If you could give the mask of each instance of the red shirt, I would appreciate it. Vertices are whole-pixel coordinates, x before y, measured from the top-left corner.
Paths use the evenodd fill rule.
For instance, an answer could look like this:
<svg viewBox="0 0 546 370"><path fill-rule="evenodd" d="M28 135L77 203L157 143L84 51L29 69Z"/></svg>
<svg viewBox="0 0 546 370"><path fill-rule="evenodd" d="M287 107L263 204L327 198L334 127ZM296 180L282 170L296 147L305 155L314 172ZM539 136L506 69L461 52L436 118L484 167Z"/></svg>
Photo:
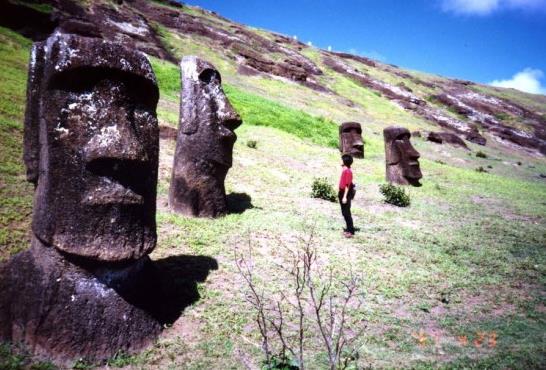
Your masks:
<svg viewBox="0 0 546 370"><path fill-rule="evenodd" d="M339 185L339 189L342 190L343 190L352 183L353 177L352 172L350 168L344 168L341 175Z"/></svg>

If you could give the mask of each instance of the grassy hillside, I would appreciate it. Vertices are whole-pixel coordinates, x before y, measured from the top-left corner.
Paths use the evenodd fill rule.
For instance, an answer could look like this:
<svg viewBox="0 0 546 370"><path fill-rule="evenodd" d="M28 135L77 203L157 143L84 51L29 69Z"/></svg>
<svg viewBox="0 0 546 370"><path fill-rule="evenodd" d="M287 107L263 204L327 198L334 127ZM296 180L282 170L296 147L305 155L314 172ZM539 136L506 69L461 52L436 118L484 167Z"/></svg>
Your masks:
<svg viewBox="0 0 546 370"><path fill-rule="evenodd" d="M26 72L31 42L24 38L4 28L0 28L0 77L2 84L0 91L0 220L0 260L5 259L8 255L26 248L32 200L32 186L25 181L25 171L22 161L22 134L26 85Z"/></svg>
<svg viewBox="0 0 546 370"><path fill-rule="evenodd" d="M399 208L385 204L377 186L385 182L382 128L395 122L413 129L429 129L434 126L408 113L375 92L363 88L341 75L328 70L322 77L340 97L320 93L295 83L259 76L238 75L233 61L198 44L199 38L177 39L172 30L164 29L164 39L175 38L178 56L187 53L202 53L216 64L223 76L225 91L245 122L237 131L233 165L226 182L227 193L250 201L243 208L220 219L193 219L171 213L166 204L175 142L161 139L157 222L159 239L151 258L157 260L172 256L201 255L215 258L219 267L197 286L201 298L184 312L153 347L137 355L119 354L108 363L108 367L132 368L235 369L258 366L263 359L253 311L244 298L248 291L235 266L234 253L250 244L254 249L257 278L265 290L291 289L286 281L279 280L273 263L288 258L285 247L296 248L299 237L307 237L313 227L322 272L330 268L342 274L350 266L364 275L365 310L352 313L352 319L368 325L356 345L359 366L377 368L540 368L545 366L545 303L546 187L539 175L546 173L546 160L494 144L483 148L470 143L471 151L435 144L416 137L412 141L422 156L423 187L410 189L411 207ZM27 247L33 188L25 182L22 160L22 125L27 65L30 41L6 29L0 29L0 73L3 83L0 93L0 246L0 260ZM310 197L311 185L315 177L325 177L334 185L340 172L336 122L355 120L363 122L367 157L354 163L358 192L352 209L359 232L351 240L342 239L339 205ZM151 58L162 91L158 111L161 125L177 126L179 75L176 65ZM54 368L52 364L35 362L13 347L0 346L0 368ZM316 331L308 331L308 368L325 369L325 354ZM379 69L368 71L397 84L400 78ZM310 49L304 52L322 66L316 50ZM343 96L354 101L352 108L342 103ZM76 368L96 367L81 361ZM257 142L256 149L246 145L251 139ZM428 93L425 87L411 86ZM475 157L478 150L487 156ZM489 172L476 172L480 166Z"/></svg>

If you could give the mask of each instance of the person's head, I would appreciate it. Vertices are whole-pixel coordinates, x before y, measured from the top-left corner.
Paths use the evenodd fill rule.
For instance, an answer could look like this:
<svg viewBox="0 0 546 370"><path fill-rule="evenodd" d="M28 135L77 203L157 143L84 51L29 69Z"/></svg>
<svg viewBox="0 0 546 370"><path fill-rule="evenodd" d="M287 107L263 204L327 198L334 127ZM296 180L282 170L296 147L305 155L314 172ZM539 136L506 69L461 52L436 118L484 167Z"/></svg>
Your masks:
<svg viewBox="0 0 546 370"><path fill-rule="evenodd" d="M194 56L186 56L180 62L182 85L182 95L180 113L180 129L178 141L191 156L220 166L229 168L232 164L232 150L237 137L234 131L242 122L241 118L231 105L222 88L220 74L215 67L206 61Z"/></svg>
<svg viewBox="0 0 546 370"><path fill-rule="evenodd" d="M419 185L419 180L422 176L418 160L420 155L411 144L410 139L411 135L408 129L402 127L392 126L384 129L384 133L387 173L387 179L392 182L405 185L406 184Z"/></svg>
<svg viewBox="0 0 546 370"><path fill-rule="evenodd" d="M364 145L362 137L362 132L361 125L356 122L346 122L340 125L339 129L340 151L345 154L349 154L354 157L359 158L364 158Z"/></svg>
<svg viewBox="0 0 546 370"><path fill-rule="evenodd" d="M343 165L349 168L350 168L353 162L353 158L351 155L347 154L343 154L341 157L341 158Z"/></svg>
<svg viewBox="0 0 546 370"><path fill-rule="evenodd" d="M159 138L156 110L159 93L154 74L145 55L97 38L91 38L56 32L45 42L34 45L29 71L29 82L25 128L25 159L29 181L36 184L32 230L38 239L66 253L101 261L119 261L139 258L151 252L156 243L156 228L155 217Z"/></svg>

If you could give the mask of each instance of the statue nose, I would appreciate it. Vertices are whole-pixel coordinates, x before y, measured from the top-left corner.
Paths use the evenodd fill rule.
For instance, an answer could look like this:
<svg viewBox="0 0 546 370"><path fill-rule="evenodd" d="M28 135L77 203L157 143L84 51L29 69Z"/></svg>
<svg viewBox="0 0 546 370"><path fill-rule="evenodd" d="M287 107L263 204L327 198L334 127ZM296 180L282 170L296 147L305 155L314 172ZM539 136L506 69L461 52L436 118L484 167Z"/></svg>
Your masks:
<svg viewBox="0 0 546 370"><path fill-rule="evenodd" d="M412 159L417 159L420 157L420 153L410 144L409 143L407 150L408 157Z"/></svg>
<svg viewBox="0 0 546 370"><path fill-rule="evenodd" d="M112 159L136 161L144 161L148 160L146 153L134 130L132 123L126 117L119 119L119 116L116 121L110 125L106 125L100 128L91 138L85 146L83 152L85 161L90 162L97 159Z"/></svg>
<svg viewBox="0 0 546 370"><path fill-rule="evenodd" d="M361 142L359 143L355 143L353 146L353 148L359 151L362 151L363 149L363 143Z"/></svg>
<svg viewBox="0 0 546 370"><path fill-rule="evenodd" d="M229 130L233 131L242 124L241 118L235 110L225 95L221 94L218 98L218 116L221 120L223 126L227 127Z"/></svg>

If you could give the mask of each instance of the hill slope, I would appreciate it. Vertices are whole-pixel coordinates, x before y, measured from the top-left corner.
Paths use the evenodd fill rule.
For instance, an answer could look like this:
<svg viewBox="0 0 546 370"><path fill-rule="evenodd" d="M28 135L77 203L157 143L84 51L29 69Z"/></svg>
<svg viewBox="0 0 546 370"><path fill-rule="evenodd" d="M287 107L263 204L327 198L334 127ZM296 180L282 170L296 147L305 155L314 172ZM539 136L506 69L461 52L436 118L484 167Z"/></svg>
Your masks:
<svg viewBox="0 0 546 370"><path fill-rule="evenodd" d="M286 258L280 243L293 247L298 237L307 237L310 224L315 226L317 248L324 265L341 272L349 265L365 274L366 311L354 313L356 319L368 322L364 335L357 343L359 365L377 368L419 367L536 368L544 366L545 295L546 187L540 174L546 174L546 162L532 143L518 142L502 130L521 130L537 141L545 112L543 98L399 69L359 57L335 54L312 48L280 35L235 24L212 13L188 6L177 7L164 2L124 1L122 5L108 1L46 2L7 2L27 9L39 19L48 19L58 6L67 16L96 17L105 37L135 45L149 54L160 85L161 97L158 112L162 126L177 127L179 72L173 61L186 54L197 54L213 62L221 71L227 95L243 117L226 186L231 199L247 199L230 216L216 220L184 218L170 212L166 205L174 142L167 138L161 140L160 179L158 195L158 245L151 258L161 260L188 255L206 255L217 259L219 269L197 279L200 297L148 352L132 355L119 354L109 365L139 368L239 369L246 365L256 367L263 358L253 312L244 299L246 290L235 266L233 252L249 243L254 246L258 276L268 291L286 287L278 281L270 261ZM43 30L15 25L0 28L0 159L0 259L4 259L27 246L33 187L25 183L21 149L27 63L31 40L21 34L38 39L60 20L43 23ZM413 138L420 153L424 179L422 188L411 189L412 205L404 210L384 204L377 188L384 180L383 127L395 123L420 131L440 130L437 120L448 126L454 121L465 138L475 124L486 145L469 142L470 151ZM367 158L354 164L359 189L354 208L356 225L362 230L348 242L340 237L342 221L337 205L308 197L313 177L326 177L334 184L338 176L337 123L350 120L363 122ZM324 368L324 353L320 351L318 333L308 332L310 368ZM16 355L16 349L0 345L0 368L32 361ZM200 265L180 266L180 280L198 272ZM499 104L501 110L487 113L488 104ZM245 144L250 140L257 140L256 150ZM466 114L454 100L468 105ZM499 122L493 125L485 113ZM475 171L480 166L490 173ZM480 150L486 158L474 155Z"/></svg>

